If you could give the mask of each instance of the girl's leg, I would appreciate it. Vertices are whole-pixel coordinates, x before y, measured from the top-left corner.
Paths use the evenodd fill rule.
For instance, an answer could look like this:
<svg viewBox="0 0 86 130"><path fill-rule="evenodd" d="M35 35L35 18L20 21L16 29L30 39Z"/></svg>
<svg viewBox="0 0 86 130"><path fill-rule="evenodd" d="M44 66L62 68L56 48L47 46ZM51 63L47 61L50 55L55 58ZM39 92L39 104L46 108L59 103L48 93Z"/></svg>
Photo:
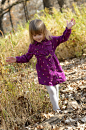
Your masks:
<svg viewBox="0 0 86 130"><path fill-rule="evenodd" d="M58 103L59 101L59 84L58 84L54 87L56 87L56 91Z"/></svg>
<svg viewBox="0 0 86 130"><path fill-rule="evenodd" d="M50 100L53 106L53 110L56 111L58 109L59 109L58 101L57 96L56 86L46 86L47 89L50 97Z"/></svg>

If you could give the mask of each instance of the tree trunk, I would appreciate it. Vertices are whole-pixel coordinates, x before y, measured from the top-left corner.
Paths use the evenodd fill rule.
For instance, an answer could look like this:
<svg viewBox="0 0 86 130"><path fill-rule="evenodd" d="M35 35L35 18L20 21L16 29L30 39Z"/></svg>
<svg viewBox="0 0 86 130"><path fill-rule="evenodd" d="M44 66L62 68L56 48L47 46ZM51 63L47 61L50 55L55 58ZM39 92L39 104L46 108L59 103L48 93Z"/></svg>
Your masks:
<svg viewBox="0 0 86 130"><path fill-rule="evenodd" d="M4 35L3 25L2 21L3 19L3 15L0 15L0 34L1 36L3 32ZM3 13L3 9L2 6L5 2L7 0L2 0L1 3L0 13L2 14Z"/></svg>
<svg viewBox="0 0 86 130"><path fill-rule="evenodd" d="M3 16L1 14L0 19L0 34L1 36L3 32L4 33L2 21L3 20ZM4 12L3 11L1 7L0 12Z"/></svg>
<svg viewBox="0 0 86 130"><path fill-rule="evenodd" d="M28 13L27 6L27 2L25 1L24 0L23 5L25 16L26 22L28 22Z"/></svg>
<svg viewBox="0 0 86 130"><path fill-rule="evenodd" d="M58 0L58 2L60 6L60 8L62 8L64 4L64 0Z"/></svg>
<svg viewBox="0 0 86 130"><path fill-rule="evenodd" d="M53 1L51 0L49 0L45 1L47 0L43 0L44 8L49 8L49 10L52 6L51 2Z"/></svg>
<svg viewBox="0 0 86 130"><path fill-rule="evenodd" d="M9 10L9 13L10 20L11 26L13 30L13 24L11 14L11 7ZM8 0L8 4L10 7L9 1L9 0Z"/></svg>
<svg viewBox="0 0 86 130"><path fill-rule="evenodd" d="M55 5L57 2L57 5L58 3L61 9L64 3L64 0L43 0L44 8L46 7L47 8L52 9L50 8L55 7L54 3L55 1Z"/></svg>
<svg viewBox="0 0 86 130"><path fill-rule="evenodd" d="M52 7L56 7L54 8L59 9L58 0L43 0L44 9L45 8L49 8L51 11Z"/></svg>

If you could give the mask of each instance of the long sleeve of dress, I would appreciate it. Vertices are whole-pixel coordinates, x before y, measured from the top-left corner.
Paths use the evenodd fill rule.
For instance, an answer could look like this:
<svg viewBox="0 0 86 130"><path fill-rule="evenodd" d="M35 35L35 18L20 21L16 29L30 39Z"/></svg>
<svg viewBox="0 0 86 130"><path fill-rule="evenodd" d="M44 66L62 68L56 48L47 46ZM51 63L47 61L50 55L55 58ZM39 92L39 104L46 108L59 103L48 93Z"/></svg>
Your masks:
<svg viewBox="0 0 86 130"><path fill-rule="evenodd" d="M29 61L33 56L33 51L32 44L30 44L28 52L24 55L21 56L17 56L16 58L16 62L19 63L24 63L29 62Z"/></svg>
<svg viewBox="0 0 86 130"><path fill-rule="evenodd" d="M59 44L64 42L67 41L71 33L71 29L68 29L66 26L65 32L64 30L63 35L59 36L54 36L52 37L53 39L52 38L53 42L53 47L55 51L56 48Z"/></svg>

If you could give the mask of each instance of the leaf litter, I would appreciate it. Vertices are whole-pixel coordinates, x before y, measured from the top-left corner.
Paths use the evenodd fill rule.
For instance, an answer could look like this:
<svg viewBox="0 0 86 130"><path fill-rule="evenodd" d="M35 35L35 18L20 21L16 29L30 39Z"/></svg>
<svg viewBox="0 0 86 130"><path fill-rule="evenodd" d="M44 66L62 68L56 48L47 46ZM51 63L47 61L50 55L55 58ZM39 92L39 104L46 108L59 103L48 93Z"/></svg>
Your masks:
<svg viewBox="0 0 86 130"><path fill-rule="evenodd" d="M37 129L50 130L85 130L86 128L86 58L73 58L75 59L67 60L64 62L60 63L65 73L67 80L67 81L60 85L60 98L59 102L61 110L62 110L62 114L52 115L52 112L50 117L49 118L50 113L46 114L44 114L44 117L47 119L40 124L42 125L38 125L37 128ZM47 127L46 125L47 122Z"/></svg>
<svg viewBox="0 0 86 130"><path fill-rule="evenodd" d="M24 88L24 93L23 90L19 92L19 96L18 94L17 100L13 101L13 106L10 106L11 112L10 117L12 113L12 117L14 116L15 118L7 118L8 120L6 123L4 120L4 116L3 118L2 110L3 108L0 107L0 112L2 116L2 117L0 117L1 124L1 128L5 130L6 129L7 129L8 124L10 121L13 122L14 127L11 127L11 130L21 130L19 129L26 130L85 130L86 128L86 58L84 57L80 58L76 58L70 59L60 63L65 73L67 80L67 81L61 84L60 87L60 95L59 104L62 111L62 114L55 114L52 109L51 103L50 102L48 94L47 96L47 91L45 87L38 84L38 82L37 73L35 68L31 69L28 68L28 70L26 73L24 72L18 75L17 74L17 79L18 77L19 81L14 77L16 77L16 72L15 75L12 79L12 76L11 79L13 83L17 83L17 87L18 85L18 81ZM42 89L45 93L44 97L45 99L45 101L43 101L42 107L39 105L40 108L35 108L36 112L35 114L33 107L34 100L28 100L32 97L29 96L36 96L34 92L37 91L33 85L38 86L40 96L42 92ZM31 91L32 95L28 95L30 94L30 88L33 87L33 91ZM38 104L41 100L42 99L36 99L39 101L35 102ZM25 87L25 81L28 85L29 90L28 88L27 90L27 84ZM49 104L48 108L45 107L47 107L47 104ZM22 91L23 93L25 95L22 95ZM28 112L29 110L29 114L28 116Z"/></svg>

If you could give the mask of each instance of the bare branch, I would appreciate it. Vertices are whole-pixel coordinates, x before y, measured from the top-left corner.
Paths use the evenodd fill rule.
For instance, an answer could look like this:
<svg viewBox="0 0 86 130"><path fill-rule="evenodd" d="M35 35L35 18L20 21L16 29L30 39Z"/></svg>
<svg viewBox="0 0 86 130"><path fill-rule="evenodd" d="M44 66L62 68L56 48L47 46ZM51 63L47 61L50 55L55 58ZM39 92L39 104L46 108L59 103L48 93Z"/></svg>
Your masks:
<svg viewBox="0 0 86 130"><path fill-rule="evenodd" d="M19 1L18 1L9 6L2 11L0 9L0 17L2 17L5 13L9 12L10 9L14 6L21 3L26 1L26 2L30 0L21 0Z"/></svg>

